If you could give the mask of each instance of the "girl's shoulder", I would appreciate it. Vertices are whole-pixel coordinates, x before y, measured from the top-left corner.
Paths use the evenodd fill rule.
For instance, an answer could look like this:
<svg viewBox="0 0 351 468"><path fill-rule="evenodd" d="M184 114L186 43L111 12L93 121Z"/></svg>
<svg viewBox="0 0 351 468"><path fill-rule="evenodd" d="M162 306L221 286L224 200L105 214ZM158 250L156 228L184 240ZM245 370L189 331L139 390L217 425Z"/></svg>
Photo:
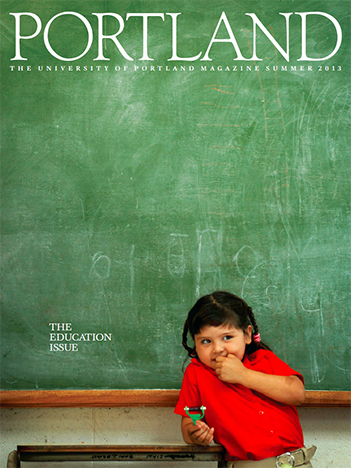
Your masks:
<svg viewBox="0 0 351 468"><path fill-rule="evenodd" d="M196 371L200 369L209 369L208 366L207 366L201 362L198 358L191 358L191 359L186 369L187 370Z"/></svg>
<svg viewBox="0 0 351 468"><path fill-rule="evenodd" d="M186 373L193 375L196 374L200 374L209 372L212 373L217 376L216 372L212 369L206 365L204 364L196 358L192 358L185 370L185 374Z"/></svg>
<svg viewBox="0 0 351 468"><path fill-rule="evenodd" d="M248 360L252 363L255 363L260 361L263 359L269 360L273 360L277 358L277 357L272 351L264 349L259 349L248 355L246 356Z"/></svg>
<svg viewBox="0 0 351 468"><path fill-rule="evenodd" d="M263 349L259 349L247 357L247 362L246 366L262 372L267 373L278 375L297 375L303 382L303 375L293 369L284 361L271 351Z"/></svg>
<svg viewBox="0 0 351 468"><path fill-rule="evenodd" d="M199 368L203 367L203 364L196 358L191 358L191 359L186 366L185 369L184 373L187 374L191 374L196 373Z"/></svg>
<svg viewBox="0 0 351 468"><path fill-rule="evenodd" d="M194 357L189 363L185 369L183 377L183 384L188 385L199 385L204 382L208 382L208 379L213 379L213 377L218 378L217 373Z"/></svg>

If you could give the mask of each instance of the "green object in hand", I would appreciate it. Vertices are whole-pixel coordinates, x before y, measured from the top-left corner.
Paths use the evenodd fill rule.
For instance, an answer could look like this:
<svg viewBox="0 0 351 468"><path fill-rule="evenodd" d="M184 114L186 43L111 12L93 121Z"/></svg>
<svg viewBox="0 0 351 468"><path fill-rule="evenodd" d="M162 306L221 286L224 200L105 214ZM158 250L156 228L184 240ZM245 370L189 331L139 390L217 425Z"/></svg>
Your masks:
<svg viewBox="0 0 351 468"><path fill-rule="evenodd" d="M190 407L190 408L186 406L184 409L186 413L191 419L194 425L196 425L196 422L204 417L204 413L206 409L204 406L198 407ZM190 412L194 412L195 411L201 411L201 414L190 414Z"/></svg>

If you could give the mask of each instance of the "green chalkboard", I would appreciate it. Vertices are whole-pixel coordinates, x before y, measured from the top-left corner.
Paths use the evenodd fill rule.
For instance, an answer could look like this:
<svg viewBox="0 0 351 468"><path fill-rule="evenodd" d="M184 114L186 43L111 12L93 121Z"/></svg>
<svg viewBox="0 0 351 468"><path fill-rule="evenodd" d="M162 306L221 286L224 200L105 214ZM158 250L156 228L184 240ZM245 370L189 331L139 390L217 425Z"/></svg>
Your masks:
<svg viewBox="0 0 351 468"><path fill-rule="evenodd" d="M1 389L167 389L180 387L185 353L181 344L181 332L187 312L199 296L222 288L242 296L253 307L262 335L278 355L304 374L308 390L350 390L350 1L231 1L189 0L183 1L1 0L1 234L2 281L1 308ZM60 341L62 333L74 334L76 341Z"/></svg>

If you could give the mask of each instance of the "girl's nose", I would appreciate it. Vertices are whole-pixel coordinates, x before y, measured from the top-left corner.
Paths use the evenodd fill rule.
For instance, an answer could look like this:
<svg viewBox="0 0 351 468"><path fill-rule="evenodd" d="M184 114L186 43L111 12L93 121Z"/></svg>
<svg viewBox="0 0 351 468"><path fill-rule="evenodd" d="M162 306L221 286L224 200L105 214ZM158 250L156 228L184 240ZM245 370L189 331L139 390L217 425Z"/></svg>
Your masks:
<svg viewBox="0 0 351 468"><path fill-rule="evenodd" d="M224 353L225 352L225 348L223 343L221 342L216 343L218 342L214 343L214 352L219 355Z"/></svg>

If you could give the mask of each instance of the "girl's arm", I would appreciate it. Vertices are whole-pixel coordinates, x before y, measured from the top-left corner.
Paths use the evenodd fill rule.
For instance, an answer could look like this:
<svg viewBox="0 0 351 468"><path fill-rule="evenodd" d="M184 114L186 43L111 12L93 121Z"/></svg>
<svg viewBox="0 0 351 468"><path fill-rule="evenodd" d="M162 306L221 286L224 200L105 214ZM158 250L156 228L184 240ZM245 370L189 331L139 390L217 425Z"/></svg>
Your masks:
<svg viewBox="0 0 351 468"><path fill-rule="evenodd" d="M204 422L200 420L196 422L196 425L194 425L191 419L183 416L181 423L181 429L184 441L188 444L209 445L213 441L214 435L214 428L210 429L208 425Z"/></svg>
<svg viewBox="0 0 351 468"><path fill-rule="evenodd" d="M290 405L300 405L305 399L305 390L303 382L296 376L283 376L267 374L249 369L244 366L240 359L230 354L226 357L219 357L215 360L217 361L216 372L220 380L230 383L239 384L258 392L276 401Z"/></svg>

